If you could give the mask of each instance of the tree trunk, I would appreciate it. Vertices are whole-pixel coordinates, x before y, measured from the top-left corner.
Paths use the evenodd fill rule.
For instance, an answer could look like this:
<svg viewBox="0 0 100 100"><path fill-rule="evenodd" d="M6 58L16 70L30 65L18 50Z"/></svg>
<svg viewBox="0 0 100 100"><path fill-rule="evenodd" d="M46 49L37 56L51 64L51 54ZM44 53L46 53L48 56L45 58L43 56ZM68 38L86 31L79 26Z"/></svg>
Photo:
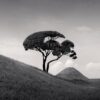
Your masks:
<svg viewBox="0 0 100 100"><path fill-rule="evenodd" d="M50 62L47 63L47 69L46 71L48 74Z"/></svg>
<svg viewBox="0 0 100 100"><path fill-rule="evenodd" d="M47 60L43 59L43 71L46 71L45 66L46 61Z"/></svg>

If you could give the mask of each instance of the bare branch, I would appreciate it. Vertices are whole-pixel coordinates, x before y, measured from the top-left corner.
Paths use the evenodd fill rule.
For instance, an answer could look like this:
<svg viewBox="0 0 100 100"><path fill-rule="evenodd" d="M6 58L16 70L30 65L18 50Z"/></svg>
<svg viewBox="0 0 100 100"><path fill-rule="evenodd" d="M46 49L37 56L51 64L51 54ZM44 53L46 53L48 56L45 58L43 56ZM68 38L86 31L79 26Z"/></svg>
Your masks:
<svg viewBox="0 0 100 100"><path fill-rule="evenodd" d="M57 58L50 61L47 63L50 63L57 60L61 58L61 56L58 56Z"/></svg>
<svg viewBox="0 0 100 100"><path fill-rule="evenodd" d="M55 59L52 60L47 63L47 70L46 70L48 73L50 63L59 59L63 56L61 55L59 56Z"/></svg>
<svg viewBox="0 0 100 100"><path fill-rule="evenodd" d="M39 48L37 48L38 51L42 53L43 57L45 57L45 55L43 51Z"/></svg>

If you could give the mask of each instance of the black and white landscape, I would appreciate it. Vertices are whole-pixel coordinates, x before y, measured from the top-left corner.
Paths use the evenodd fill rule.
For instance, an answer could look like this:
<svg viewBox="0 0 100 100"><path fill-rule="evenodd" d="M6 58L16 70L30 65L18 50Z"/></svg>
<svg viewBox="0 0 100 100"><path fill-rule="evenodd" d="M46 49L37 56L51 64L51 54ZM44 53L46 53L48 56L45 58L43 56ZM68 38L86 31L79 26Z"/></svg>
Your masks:
<svg viewBox="0 0 100 100"><path fill-rule="evenodd" d="M0 100L99 100L100 98L100 80L98 79L89 79L80 73L80 72L73 68L68 68L63 71L56 76L53 76L42 71L34 67L17 61L0 55Z"/></svg>
<svg viewBox="0 0 100 100"><path fill-rule="evenodd" d="M100 0L0 0L0 100L100 100Z"/></svg>

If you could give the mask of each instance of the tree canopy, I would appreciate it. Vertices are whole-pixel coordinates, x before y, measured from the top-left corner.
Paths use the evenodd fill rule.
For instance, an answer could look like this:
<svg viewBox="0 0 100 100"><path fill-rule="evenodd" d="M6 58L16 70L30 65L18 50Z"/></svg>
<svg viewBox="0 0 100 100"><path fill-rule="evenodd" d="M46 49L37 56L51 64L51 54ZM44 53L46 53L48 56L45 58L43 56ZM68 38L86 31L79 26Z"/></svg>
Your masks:
<svg viewBox="0 0 100 100"><path fill-rule="evenodd" d="M64 40L61 44L58 40L57 42L57 38L64 38L66 37L62 34L56 31L39 31L41 32L36 32L28 36L23 43L23 45L26 51L27 50L29 49L38 51L42 54L43 58L43 71L44 71L48 72L49 68L49 65L50 63L59 59L64 55L68 55L69 53L69 57L72 57L72 59L76 59L77 58L76 53L73 49L74 49L74 44L73 42L69 40ZM52 55L57 57L57 58L50 61L49 60L46 66L47 57L51 54L52 54Z"/></svg>

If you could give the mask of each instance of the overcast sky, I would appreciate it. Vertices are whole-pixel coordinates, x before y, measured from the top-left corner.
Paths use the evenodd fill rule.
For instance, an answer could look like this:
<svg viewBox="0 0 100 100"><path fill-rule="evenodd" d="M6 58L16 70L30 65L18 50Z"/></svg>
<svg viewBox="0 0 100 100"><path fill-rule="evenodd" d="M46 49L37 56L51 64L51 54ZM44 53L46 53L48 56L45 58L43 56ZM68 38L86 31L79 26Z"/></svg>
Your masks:
<svg viewBox="0 0 100 100"><path fill-rule="evenodd" d="M18 60L38 67L41 68L42 61L41 54L31 51L25 51L22 44L25 38L32 33L39 31L48 30L54 30L60 32L65 35L67 39L72 40L75 44L75 49L78 55L78 59L76 60L74 65L83 73L87 76L91 78L95 78L99 77L100 79L100 0L0 0L0 54L5 55ZM65 56L59 61L63 63L63 64L67 62L68 57Z"/></svg>

